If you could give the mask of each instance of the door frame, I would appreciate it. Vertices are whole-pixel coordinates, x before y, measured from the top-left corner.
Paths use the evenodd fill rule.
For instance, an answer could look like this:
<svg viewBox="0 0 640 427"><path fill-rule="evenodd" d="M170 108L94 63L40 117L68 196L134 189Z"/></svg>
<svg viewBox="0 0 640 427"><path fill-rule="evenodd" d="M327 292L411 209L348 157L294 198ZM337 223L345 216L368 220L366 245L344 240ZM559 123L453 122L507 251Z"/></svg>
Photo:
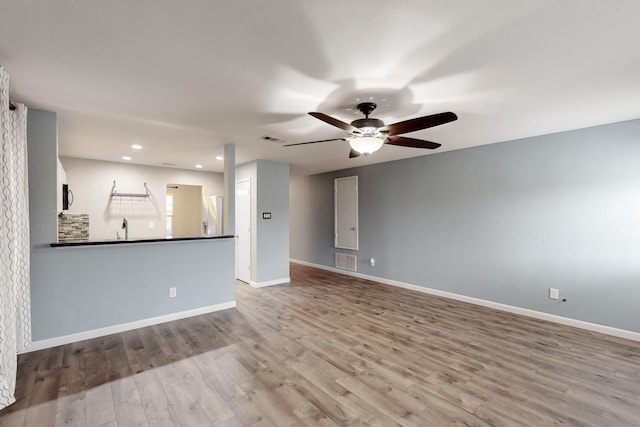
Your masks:
<svg viewBox="0 0 640 427"><path fill-rule="evenodd" d="M252 183L250 177L235 182L235 189L234 187L236 206L235 212L236 222L236 258L235 273L236 279L246 283L250 283L252 273L251 269L252 237L253 230L252 229ZM238 217L245 214L245 219L248 219L248 228L247 232L248 236L248 260L247 258L248 271L247 280L240 278L239 271L239 259L240 261L238 247L240 232L238 225L239 224ZM249 190L248 199L248 212L241 212L238 208L238 193L237 195L238 184L248 183Z"/></svg>
<svg viewBox="0 0 640 427"><path fill-rule="evenodd" d="M358 250L359 246L359 215L358 206L359 204L358 175L338 178L334 178L334 247L341 249ZM339 246L338 241L338 183L341 181L355 181L355 191L356 195L355 204L355 247Z"/></svg>

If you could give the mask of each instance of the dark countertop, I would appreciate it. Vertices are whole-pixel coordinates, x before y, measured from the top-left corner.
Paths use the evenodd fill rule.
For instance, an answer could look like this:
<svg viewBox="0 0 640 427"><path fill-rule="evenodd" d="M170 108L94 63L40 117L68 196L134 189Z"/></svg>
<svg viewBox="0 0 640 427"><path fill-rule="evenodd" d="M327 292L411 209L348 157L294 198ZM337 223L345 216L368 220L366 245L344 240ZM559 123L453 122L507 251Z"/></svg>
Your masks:
<svg viewBox="0 0 640 427"><path fill-rule="evenodd" d="M59 242L50 244L51 247L67 247L90 246L113 245L140 243L149 243L168 242L183 241L206 240L233 238L233 235L222 235L218 236L201 236L187 237L165 238L132 239L108 240L82 240Z"/></svg>

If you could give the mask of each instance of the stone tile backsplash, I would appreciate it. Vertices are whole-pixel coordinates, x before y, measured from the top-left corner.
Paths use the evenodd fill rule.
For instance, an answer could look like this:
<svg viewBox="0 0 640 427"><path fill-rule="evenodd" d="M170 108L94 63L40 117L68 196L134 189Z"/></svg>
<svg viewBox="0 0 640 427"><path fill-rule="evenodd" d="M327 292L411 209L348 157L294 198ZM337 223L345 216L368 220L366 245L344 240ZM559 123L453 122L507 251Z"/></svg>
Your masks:
<svg viewBox="0 0 640 427"><path fill-rule="evenodd" d="M89 214L76 214L60 213L58 216L58 241L61 242L79 240L89 240Z"/></svg>

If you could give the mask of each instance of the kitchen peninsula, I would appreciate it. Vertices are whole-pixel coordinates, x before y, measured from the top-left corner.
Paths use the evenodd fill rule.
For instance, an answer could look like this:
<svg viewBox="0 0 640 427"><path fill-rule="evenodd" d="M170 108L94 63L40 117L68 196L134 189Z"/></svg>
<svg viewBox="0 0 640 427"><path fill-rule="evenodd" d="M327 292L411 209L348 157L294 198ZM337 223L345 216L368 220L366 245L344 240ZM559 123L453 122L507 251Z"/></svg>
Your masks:
<svg viewBox="0 0 640 427"><path fill-rule="evenodd" d="M218 236L199 236L187 237L165 238L153 238L131 239L94 240L84 240L70 241L51 243L51 247L67 247L90 246L115 245L126 244L157 243L183 241L194 241L203 240L220 239L233 238L233 235L222 235Z"/></svg>
<svg viewBox="0 0 640 427"><path fill-rule="evenodd" d="M30 109L27 122L28 146L31 249L31 294L33 350L58 345L204 313L235 307L235 243L232 236L219 236L165 239L148 238L123 240L88 240L80 242L58 242L57 234L57 117L55 112Z"/></svg>

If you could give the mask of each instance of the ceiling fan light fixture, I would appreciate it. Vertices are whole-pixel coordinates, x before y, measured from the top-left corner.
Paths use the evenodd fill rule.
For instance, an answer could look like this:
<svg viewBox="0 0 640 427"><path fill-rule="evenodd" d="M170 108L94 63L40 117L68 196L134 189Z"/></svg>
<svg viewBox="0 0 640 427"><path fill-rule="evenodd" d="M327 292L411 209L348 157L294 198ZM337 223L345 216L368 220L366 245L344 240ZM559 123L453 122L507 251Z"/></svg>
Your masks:
<svg viewBox="0 0 640 427"><path fill-rule="evenodd" d="M377 108L374 102L364 102L357 105L358 110L366 117L362 119L357 119L349 123L344 122L331 116L318 112L309 112L308 114L315 118L349 133L348 137L328 139L290 144L284 144L285 147L318 143L338 140L349 141L351 148L349 158L357 157L362 154L366 156L380 149L383 144L425 149L437 149L441 144L430 141L400 136L401 134L413 132L445 124L457 120L457 115L452 112L438 113L406 120L388 125L379 119L368 117Z"/></svg>
<svg viewBox="0 0 640 427"><path fill-rule="evenodd" d="M349 140L350 146L356 151L366 156L380 149L384 143L384 139L378 137L366 136L361 137L354 137Z"/></svg>
<svg viewBox="0 0 640 427"><path fill-rule="evenodd" d="M363 127L359 128L357 133L353 134L357 136L378 137L383 136L378 127Z"/></svg>

